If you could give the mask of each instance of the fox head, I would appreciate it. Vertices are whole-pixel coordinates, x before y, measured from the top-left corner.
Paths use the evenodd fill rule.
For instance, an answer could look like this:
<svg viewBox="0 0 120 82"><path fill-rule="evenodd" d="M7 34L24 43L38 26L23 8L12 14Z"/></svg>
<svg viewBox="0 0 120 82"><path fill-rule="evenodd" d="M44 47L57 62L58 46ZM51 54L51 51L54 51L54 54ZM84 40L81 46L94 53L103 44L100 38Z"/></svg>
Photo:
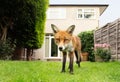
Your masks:
<svg viewBox="0 0 120 82"><path fill-rule="evenodd" d="M67 51L65 50L70 51L74 50L71 48L73 48L72 41L72 34L74 30L75 26L76 25L71 25L68 29L64 31L65 30L61 30L56 26L52 24L51 25L52 29L54 33L55 41L55 42L58 46L58 49L61 51Z"/></svg>

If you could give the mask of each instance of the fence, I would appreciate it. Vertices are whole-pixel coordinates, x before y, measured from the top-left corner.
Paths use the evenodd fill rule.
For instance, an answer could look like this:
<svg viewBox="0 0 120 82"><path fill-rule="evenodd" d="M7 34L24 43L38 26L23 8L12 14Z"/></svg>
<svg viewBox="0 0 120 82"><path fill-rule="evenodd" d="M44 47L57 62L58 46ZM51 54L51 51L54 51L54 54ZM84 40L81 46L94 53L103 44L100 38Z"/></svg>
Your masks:
<svg viewBox="0 0 120 82"><path fill-rule="evenodd" d="M96 30L94 34L94 43L97 44L109 44L110 45L110 49L112 53L111 59L114 60L120 60L120 19L118 19L113 22L109 23L102 27Z"/></svg>

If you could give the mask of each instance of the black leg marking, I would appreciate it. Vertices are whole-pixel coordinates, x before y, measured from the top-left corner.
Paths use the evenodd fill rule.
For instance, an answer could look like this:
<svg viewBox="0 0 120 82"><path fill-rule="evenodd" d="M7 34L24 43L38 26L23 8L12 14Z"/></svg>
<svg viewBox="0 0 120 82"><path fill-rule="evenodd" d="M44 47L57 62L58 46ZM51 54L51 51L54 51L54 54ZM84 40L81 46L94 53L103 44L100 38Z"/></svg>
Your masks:
<svg viewBox="0 0 120 82"><path fill-rule="evenodd" d="M70 61L69 65L70 69L70 73L73 74L73 65L74 57L73 52L71 52L69 53Z"/></svg>
<svg viewBox="0 0 120 82"><path fill-rule="evenodd" d="M62 71L60 72L65 72L65 68L66 60L67 53L65 52L63 52L63 58L62 67Z"/></svg>
<svg viewBox="0 0 120 82"><path fill-rule="evenodd" d="M81 57L80 56L80 52L76 50L75 50L76 62L78 65L78 67L80 67Z"/></svg>
<svg viewBox="0 0 120 82"><path fill-rule="evenodd" d="M75 51L76 61L77 65L78 63L78 55L77 51Z"/></svg>

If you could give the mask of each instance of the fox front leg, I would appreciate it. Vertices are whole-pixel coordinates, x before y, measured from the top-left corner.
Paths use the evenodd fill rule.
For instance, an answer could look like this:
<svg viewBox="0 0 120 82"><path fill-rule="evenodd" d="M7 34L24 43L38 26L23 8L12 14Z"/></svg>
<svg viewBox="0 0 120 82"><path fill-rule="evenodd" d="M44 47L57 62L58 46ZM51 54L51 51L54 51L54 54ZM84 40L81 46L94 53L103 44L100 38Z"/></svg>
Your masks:
<svg viewBox="0 0 120 82"><path fill-rule="evenodd" d="M62 67L62 71L60 72L65 72L66 59L67 53L68 52L63 52L63 58Z"/></svg>
<svg viewBox="0 0 120 82"><path fill-rule="evenodd" d="M73 52L69 52L70 61L69 66L70 69L70 73L73 74L73 65L74 57L74 53Z"/></svg>

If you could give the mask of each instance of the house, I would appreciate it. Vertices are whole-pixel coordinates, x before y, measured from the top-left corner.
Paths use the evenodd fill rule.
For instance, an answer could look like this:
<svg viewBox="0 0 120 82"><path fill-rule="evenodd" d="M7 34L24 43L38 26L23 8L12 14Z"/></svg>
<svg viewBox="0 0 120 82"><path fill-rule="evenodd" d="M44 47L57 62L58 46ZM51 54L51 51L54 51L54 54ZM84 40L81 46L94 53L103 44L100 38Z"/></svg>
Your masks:
<svg viewBox="0 0 120 82"><path fill-rule="evenodd" d="M74 35L76 35L83 31L92 30L97 28L98 26L99 28L99 18L104 12L108 6L107 4L51 4L48 9L47 12L47 19L46 23L45 36L44 43L41 49L38 49L34 51L35 57L36 59L47 60L61 60L61 57L60 52L59 52L57 47L54 42L53 32L51 28L51 24L55 24L57 26L61 29L66 29L71 25L75 25L76 27L74 31Z"/></svg>

